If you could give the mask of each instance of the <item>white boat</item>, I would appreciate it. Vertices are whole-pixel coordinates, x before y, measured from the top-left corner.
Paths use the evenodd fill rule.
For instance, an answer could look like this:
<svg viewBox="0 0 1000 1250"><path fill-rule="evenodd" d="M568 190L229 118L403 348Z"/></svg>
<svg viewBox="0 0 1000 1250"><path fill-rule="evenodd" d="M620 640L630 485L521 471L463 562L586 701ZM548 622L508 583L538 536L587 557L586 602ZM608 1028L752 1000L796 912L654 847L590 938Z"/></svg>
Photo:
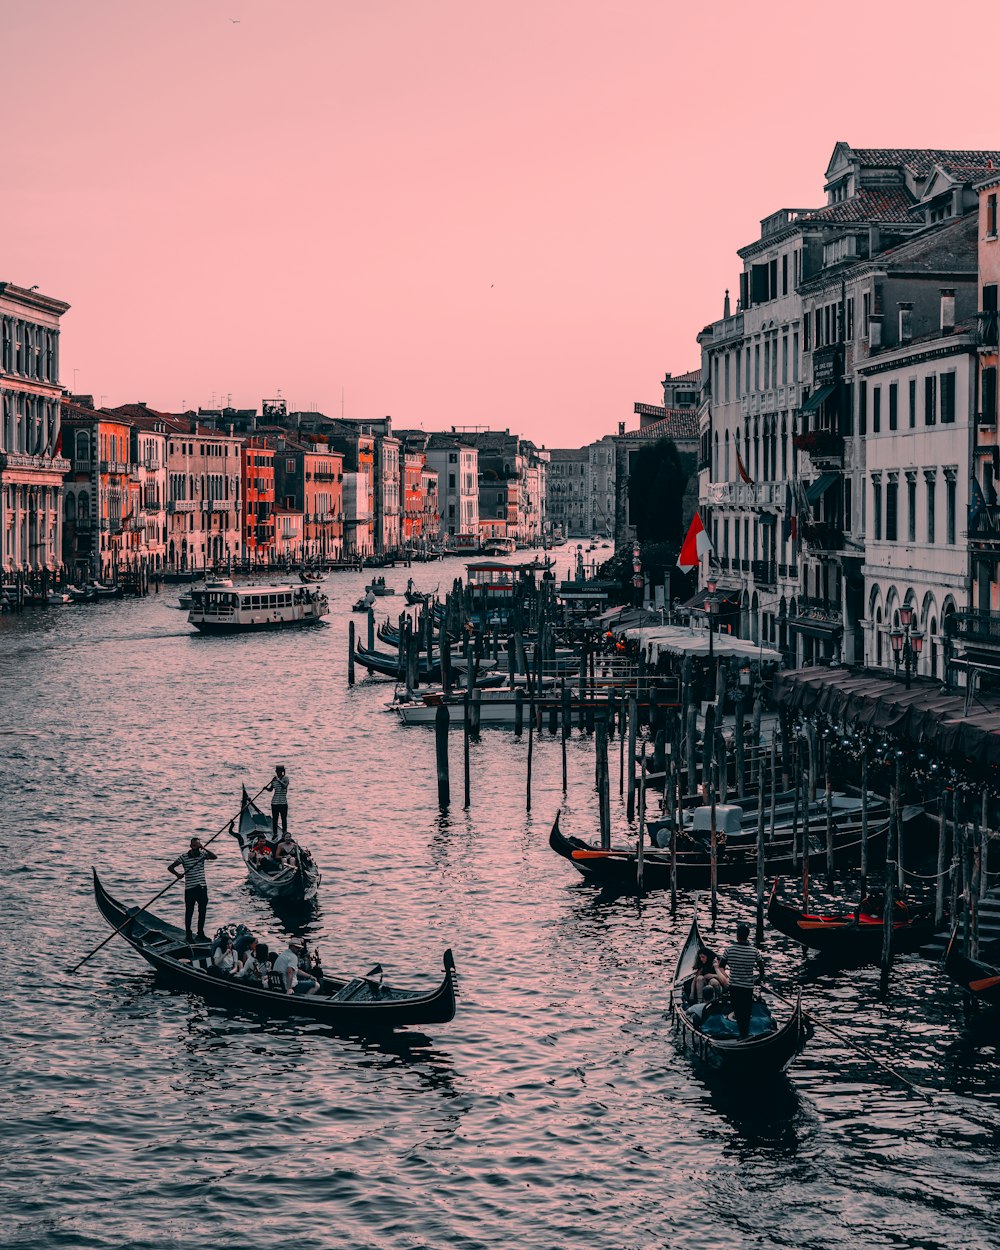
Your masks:
<svg viewBox="0 0 1000 1250"><path fill-rule="evenodd" d="M194 585L187 591L181 594L178 601L178 607L182 610L190 610L192 603L192 597L195 589L210 590L227 589L232 588L234 584L231 578L208 579L201 583Z"/></svg>
<svg viewBox="0 0 1000 1250"><path fill-rule="evenodd" d="M262 586L248 585L235 589L196 589L192 591L192 603L188 621L200 631L208 633L227 633L318 624L329 611L327 595L320 588L301 585L282 585Z"/></svg>

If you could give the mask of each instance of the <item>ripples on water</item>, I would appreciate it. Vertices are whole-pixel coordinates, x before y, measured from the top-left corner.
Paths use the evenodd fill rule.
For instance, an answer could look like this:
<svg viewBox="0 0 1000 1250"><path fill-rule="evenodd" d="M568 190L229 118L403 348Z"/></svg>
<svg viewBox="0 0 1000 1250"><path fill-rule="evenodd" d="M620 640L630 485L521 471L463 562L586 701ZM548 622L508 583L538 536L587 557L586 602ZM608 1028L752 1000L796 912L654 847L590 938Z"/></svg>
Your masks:
<svg viewBox="0 0 1000 1250"><path fill-rule="evenodd" d="M634 1250L662 1247L984 1247L997 1245L998 1017L964 1018L957 996L935 968L912 956L899 960L889 1006L877 1000L877 969L809 970L806 1001L863 1045L940 1095L932 1106L909 1094L841 1040L820 1031L786 1078L769 1090L727 1091L702 1082L673 1044L666 1007L676 948L688 925L689 899L674 920L666 894L605 900L547 850L548 825L560 805L567 831L593 834L593 742L571 739L569 796L563 800L558 739L537 742L532 815L523 810L527 740L490 730L474 748L472 809L462 812L460 737L452 737L452 812L437 813L432 732L403 728L383 709L392 684L368 679L346 689L346 625L363 576L331 577L332 625L309 633L217 639L192 637L168 590L145 601L94 605L0 618L5 948L2 1246L391 1248L580 1246ZM96 862L115 894L138 903L166 883L165 868L193 832L212 834L237 810L240 784L259 789L279 759L290 767L292 824L323 866L322 908L308 925L330 968L354 972L379 958L393 981L435 984L444 946L453 945L460 975L459 1013L452 1024L375 1043L337 1038L316 1027L261 1025L154 988L147 967L117 939L72 978L63 970L108 933L93 907L88 866ZM248 894L235 844L221 837L210 873L210 927L239 918L276 937L283 929L266 904ZM796 949L769 934L772 986L789 991L804 969ZM745 889L723 899L722 930L752 905ZM414 571L416 582L448 584L459 565ZM386 577L401 590L409 573L399 568ZM178 915L179 893L156 905Z"/></svg>

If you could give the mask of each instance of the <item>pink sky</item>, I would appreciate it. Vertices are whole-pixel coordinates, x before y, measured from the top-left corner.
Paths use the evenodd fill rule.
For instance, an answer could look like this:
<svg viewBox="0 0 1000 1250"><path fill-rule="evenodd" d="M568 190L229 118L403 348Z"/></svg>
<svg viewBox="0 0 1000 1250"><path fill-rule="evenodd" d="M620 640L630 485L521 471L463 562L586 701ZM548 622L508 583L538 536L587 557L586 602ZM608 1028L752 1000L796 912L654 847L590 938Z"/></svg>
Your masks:
<svg viewBox="0 0 1000 1250"><path fill-rule="evenodd" d="M633 401L660 402L662 375L698 366L696 332L721 312L723 289L736 286L736 248L755 238L758 219L779 207L821 204L823 171L837 139L859 146L995 147L996 18L988 8L928 22L917 7L769 5L687 5L682 15L663 0L511 0L503 5L475 0L89 0L0 0L4 77L0 277L71 302L63 326L63 382L109 404L141 399L168 410L221 400L249 407L280 391L294 407L323 409L359 418L391 414L397 425L487 424L517 430L548 446L578 446L632 419Z"/></svg>

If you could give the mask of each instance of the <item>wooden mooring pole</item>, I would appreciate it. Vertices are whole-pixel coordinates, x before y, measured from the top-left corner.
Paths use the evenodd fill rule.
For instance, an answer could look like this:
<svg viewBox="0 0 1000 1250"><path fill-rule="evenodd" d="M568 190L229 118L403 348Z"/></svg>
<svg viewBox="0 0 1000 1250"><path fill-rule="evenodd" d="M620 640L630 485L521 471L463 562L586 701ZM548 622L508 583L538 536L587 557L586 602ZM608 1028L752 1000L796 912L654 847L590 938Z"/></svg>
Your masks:
<svg viewBox="0 0 1000 1250"><path fill-rule="evenodd" d="M348 668L348 682L350 688L355 684L355 624L352 619L349 623L349 645Z"/></svg>
<svg viewBox="0 0 1000 1250"><path fill-rule="evenodd" d="M448 752L449 709L445 703L441 703L436 710L435 719L436 759L439 807L443 810L447 809L450 803L449 761Z"/></svg>

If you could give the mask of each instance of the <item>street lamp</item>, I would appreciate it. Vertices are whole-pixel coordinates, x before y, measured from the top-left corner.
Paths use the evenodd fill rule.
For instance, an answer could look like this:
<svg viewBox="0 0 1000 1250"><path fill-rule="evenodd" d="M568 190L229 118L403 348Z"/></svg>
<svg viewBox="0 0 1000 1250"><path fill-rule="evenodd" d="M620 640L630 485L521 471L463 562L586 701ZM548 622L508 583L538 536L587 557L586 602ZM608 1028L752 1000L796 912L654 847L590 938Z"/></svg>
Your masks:
<svg viewBox="0 0 1000 1250"><path fill-rule="evenodd" d="M917 658L922 651L923 635L915 622L912 605L904 605L899 612L900 625L890 631L890 641L893 653L895 666L898 671L901 660L904 667L906 689L911 689L911 669L916 672Z"/></svg>
<svg viewBox="0 0 1000 1250"><path fill-rule="evenodd" d="M708 593L705 599L705 610L708 615L709 631L709 656L710 666L714 665L714 619L719 610L720 606L716 593L717 583L715 577L709 577L707 584Z"/></svg>

